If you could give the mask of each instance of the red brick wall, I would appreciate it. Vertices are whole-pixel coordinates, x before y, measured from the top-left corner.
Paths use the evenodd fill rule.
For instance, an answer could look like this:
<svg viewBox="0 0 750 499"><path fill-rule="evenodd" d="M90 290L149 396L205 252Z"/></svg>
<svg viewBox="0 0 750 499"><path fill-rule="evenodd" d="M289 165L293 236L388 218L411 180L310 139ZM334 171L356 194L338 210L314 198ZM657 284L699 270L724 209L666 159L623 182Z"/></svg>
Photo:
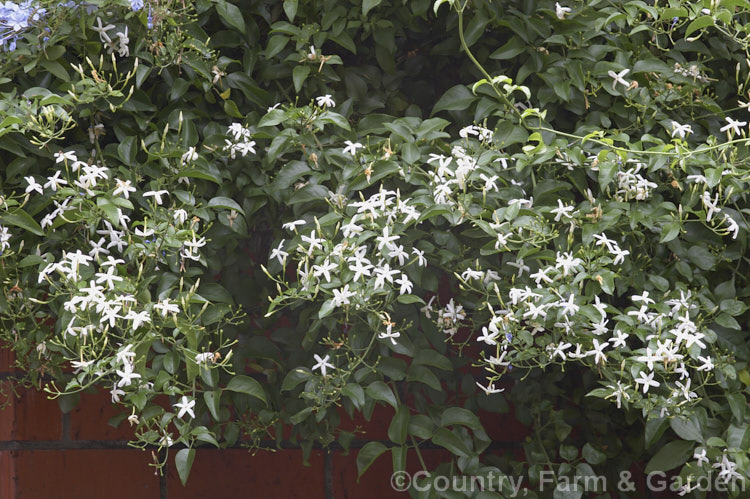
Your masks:
<svg viewBox="0 0 750 499"><path fill-rule="evenodd" d="M62 413L57 402L34 390L25 390L18 399L11 397L10 404L0 415L0 499L38 499L161 498L178 499L235 497L239 498L376 499L393 497L404 499L408 494L394 492L390 486L392 464L390 454L382 455L357 482L356 454L359 448L370 440L387 440L387 431L393 412L390 407L378 407L369 422L361 418L343 424L343 429L362 428L366 433L352 443L352 450L347 454L339 449L326 456L323 450L314 450L307 466L302 465L302 451L290 442L278 451L260 451L253 455L244 448L198 450L187 488L182 486L173 466L167 468L166 476L155 474L151 452L127 447L127 440L133 436L126 420L119 428L112 428L107 421L119 411L110 402L108 393L84 394L79 405L68 414ZM495 417L487 420L489 434L500 441L522 439L523 429ZM421 451L427 465L433 467L446 458L448 454L442 449L426 448ZM0 351L0 378L11 376L8 353ZM411 453L407 459L408 471L418 471L418 459Z"/></svg>

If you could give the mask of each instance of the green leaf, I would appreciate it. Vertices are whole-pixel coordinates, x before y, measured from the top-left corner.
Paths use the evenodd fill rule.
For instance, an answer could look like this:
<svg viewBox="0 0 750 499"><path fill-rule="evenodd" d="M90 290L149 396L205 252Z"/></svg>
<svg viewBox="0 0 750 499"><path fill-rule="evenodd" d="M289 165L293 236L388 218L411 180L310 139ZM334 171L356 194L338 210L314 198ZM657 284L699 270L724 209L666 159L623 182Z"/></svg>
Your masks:
<svg viewBox="0 0 750 499"><path fill-rule="evenodd" d="M594 448L590 443L586 443L582 449L582 454L584 459L589 463L594 465L598 465L604 463L607 458L606 454Z"/></svg>
<svg viewBox="0 0 750 499"><path fill-rule="evenodd" d="M664 225L661 234L660 243L665 243L670 241L676 238L680 234L681 228L681 224L678 222L672 222Z"/></svg>
<svg viewBox="0 0 750 499"><path fill-rule="evenodd" d="M310 378L311 374L306 368L297 368L287 373L282 383L281 390L282 392L292 390L301 383L306 380Z"/></svg>
<svg viewBox="0 0 750 499"><path fill-rule="evenodd" d="M694 32L700 29L710 26L714 25L714 18L710 15L704 15L692 21L688 26L685 31L684 37L688 37Z"/></svg>
<svg viewBox="0 0 750 499"><path fill-rule="evenodd" d="M455 433L455 431L451 431L445 428L439 428L434 434L431 441L435 444L445 448L456 456L468 458L473 454L467 446L464 440Z"/></svg>
<svg viewBox="0 0 750 499"><path fill-rule="evenodd" d="M365 389L367 396L373 399L386 402L391 405L394 409L398 410L398 403L390 387L381 381L376 381L368 385Z"/></svg>
<svg viewBox="0 0 750 499"><path fill-rule="evenodd" d="M207 205L208 208L222 208L236 211L244 216L245 212L237 202L232 199L227 197L219 196L220 197L215 197L210 200Z"/></svg>
<svg viewBox="0 0 750 499"><path fill-rule="evenodd" d="M335 308L334 304L333 299L327 299L323 304L320 309L318 313L318 319L322 319L330 315Z"/></svg>
<svg viewBox="0 0 750 499"><path fill-rule="evenodd" d="M245 34L246 30L244 21L241 10L235 5L224 0L217 0L217 11L224 22L229 26L234 28L241 33Z"/></svg>
<svg viewBox="0 0 750 499"><path fill-rule="evenodd" d="M302 422L313 412L314 408L312 407L307 407L303 409L290 417L290 422L293 424L299 424Z"/></svg>
<svg viewBox="0 0 750 499"><path fill-rule="evenodd" d="M293 81L296 93L297 92L298 94L301 90L303 85L311 70L310 66L306 64L299 64L293 68Z"/></svg>
<svg viewBox="0 0 750 499"><path fill-rule="evenodd" d="M477 98L465 85L456 85L444 93L432 109L432 115L440 111L454 111L467 109Z"/></svg>
<svg viewBox="0 0 750 499"><path fill-rule="evenodd" d="M670 419L670 426L677 435L684 440L690 440L700 442L704 441L700 426L696 419L685 419L678 417Z"/></svg>
<svg viewBox="0 0 750 499"><path fill-rule="evenodd" d="M739 449L747 449L750 444L750 426L743 424L740 427L733 424L727 430L727 442L729 447Z"/></svg>
<svg viewBox="0 0 750 499"><path fill-rule="evenodd" d="M283 7L286 15L290 22L293 22L298 8L298 0L284 0Z"/></svg>
<svg viewBox="0 0 750 499"><path fill-rule="evenodd" d="M226 388L228 390L247 394L257 398L267 404L266 395L260 383L254 379L243 375L237 375L231 379Z"/></svg>
<svg viewBox="0 0 750 499"><path fill-rule="evenodd" d="M408 431L412 435L421 439L429 439L432 437L435 426L432 421L428 416L421 414L415 414L410 418Z"/></svg>
<svg viewBox="0 0 750 499"><path fill-rule="evenodd" d="M685 463L693 453L693 448L695 444L691 441L680 440L670 442L663 446L653 457L648 463L645 469L644 473L648 474L653 472L660 471L665 472L673 469Z"/></svg>
<svg viewBox="0 0 750 499"><path fill-rule="evenodd" d="M363 408L366 402L365 395L364 391L360 385L353 383L348 383L341 389L341 394L351 399L354 404L357 408Z"/></svg>
<svg viewBox="0 0 750 499"><path fill-rule="evenodd" d="M461 425L466 426L472 429L481 429L482 427L477 415L466 409L458 407L450 407L444 411L441 417L441 426L448 426Z"/></svg>
<svg viewBox="0 0 750 499"><path fill-rule="evenodd" d="M553 492L553 499L580 499L583 495L583 491L578 489L583 487L574 486L572 483L563 482L556 487Z"/></svg>
<svg viewBox="0 0 750 499"><path fill-rule="evenodd" d="M415 295L406 294L408 295L399 295L396 300L398 302L404 304L409 304L418 303L424 305L425 303L423 299Z"/></svg>
<svg viewBox="0 0 750 499"><path fill-rule="evenodd" d="M220 405L221 393L220 389L215 391L207 391L203 393L204 400L211 414L215 421L220 421Z"/></svg>
<svg viewBox="0 0 750 499"><path fill-rule="evenodd" d="M186 485L195 456L196 452L195 449L180 449L175 456L175 463L179 477L183 486Z"/></svg>
<svg viewBox="0 0 750 499"><path fill-rule="evenodd" d="M382 443L376 441L372 441L365 444L360 450L356 460L358 472L358 477L361 477L364 473L378 457L389 449Z"/></svg>
<svg viewBox="0 0 750 499"><path fill-rule="evenodd" d="M747 401L745 397L742 393L729 393L727 397L733 416L738 423L744 423L747 405Z"/></svg>
<svg viewBox="0 0 750 499"><path fill-rule="evenodd" d="M711 270L716 263L716 258L709 250L702 246L692 246L688 251L688 255L691 261L701 269L704 270Z"/></svg>
<svg viewBox="0 0 750 499"><path fill-rule="evenodd" d="M502 60L507 59L512 59L525 51L527 47L525 43L518 37L514 36L505 44L493 52L489 57L492 59L498 59Z"/></svg>
<svg viewBox="0 0 750 499"><path fill-rule="evenodd" d="M414 359L414 364L420 364L432 366L442 370L451 371L453 370L453 366L448 358L436 351L431 349L420 349L417 353Z"/></svg>
<svg viewBox="0 0 750 499"><path fill-rule="evenodd" d="M738 321L728 314L723 312L716 317L716 323L725 328L737 330L741 330L742 326L738 322Z"/></svg>
<svg viewBox="0 0 750 499"><path fill-rule="evenodd" d="M732 316L738 316L744 313L747 309L747 305L740 301L735 299L725 299L720 302L720 310Z"/></svg>
<svg viewBox="0 0 750 499"><path fill-rule="evenodd" d="M3 224L13 225L39 236L43 236L44 233L40 225L29 215L22 209L17 208L0 215L0 219Z"/></svg>
<svg viewBox="0 0 750 499"><path fill-rule="evenodd" d="M127 136L118 146L118 153L119 157L124 164L128 166L135 166L136 162L137 146L137 138L134 136Z"/></svg>
<svg viewBox="0 0 750 499"><path fill-rule="evenodd" d="M372 9L378 6L382 1L383 0L364 0L362 6L362 14L363 16L367 16L368 12Z"/></svg>
<svg viewBox="0 0 750 499"><path fill-rule="evenodd" d="M659 439L666 429L668 425L668 418L651 418L646 422L645 429L645 442L646 448L650 447Z"/></svg>
<svg viewBox="0 0 750 499"><path fill-rule="evenodd" d="M439 379L437 377L428 367L414 364L409 367L407 374L407 381L417 381L423 383L436 391L440 391L443 389Z"/></svg>
<svg viewBox="0 0 750 499"><path fill-rule="evenodd" d="M392 419L388 429L388 436L391 441L402 445L406 442L409 419L409 409L405 406L401 405L398 409Z"/></svg>
<svg viewBox="0 0 750 499"><path fill-rule="evenodd" d="M718 437L709 437L711 438L707 439L706 444L707 445L711 447L718 447L725 448L727 447L727 443L722 439Z"/></svg>
<svg viewBox="0 0 750 499"><path fill-rule="evenodd" d="M271 36L266 47L265 54L265 59L270 59L277 54L282 51L289 41L289 37L281 35L277 35L275 36Z"/></svg>

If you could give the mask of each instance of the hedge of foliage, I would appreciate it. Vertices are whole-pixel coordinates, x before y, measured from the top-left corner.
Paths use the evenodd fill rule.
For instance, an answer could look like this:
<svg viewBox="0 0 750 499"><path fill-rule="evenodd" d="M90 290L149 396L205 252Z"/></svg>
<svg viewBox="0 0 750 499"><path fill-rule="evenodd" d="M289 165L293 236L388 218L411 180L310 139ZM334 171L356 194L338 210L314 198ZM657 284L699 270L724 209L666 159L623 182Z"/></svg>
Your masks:
<svg viewBox="0 0 750 499"><path fill-rule="evenodd" d="M430 0L212 0L27 1L0 4L0 154L1 336L27 374L24 381L47 392L69 410L84 390L107 389L133 429L133 444L172 452L184 482L199 447L281 441L284 427L309 455L313 445L348 447L356 434L339 429L342 414L370 414L378 403L393 406L388 445L373 441L360 450L356 461L362 474L380 454L389 454L395 470L405 470L407 451L429 443L445 448L455 457L430 471L431 480L453 475L525 477L529 497L553 496L539 487L545 469L562 485L567 477L604 475L613 492L624 470L673 471L674 492L704 498L703 479L726 485L749 478L747 299L748 295L748 113L750 109L750 3L744 0L658 2ZM490 419L511 410L531 430L520 455L496 452L477 415L484 410ZM554 497L581 497L584 492L558 487ZM483 498L512 494L509 480L501 492L481 492Z"/></svg>

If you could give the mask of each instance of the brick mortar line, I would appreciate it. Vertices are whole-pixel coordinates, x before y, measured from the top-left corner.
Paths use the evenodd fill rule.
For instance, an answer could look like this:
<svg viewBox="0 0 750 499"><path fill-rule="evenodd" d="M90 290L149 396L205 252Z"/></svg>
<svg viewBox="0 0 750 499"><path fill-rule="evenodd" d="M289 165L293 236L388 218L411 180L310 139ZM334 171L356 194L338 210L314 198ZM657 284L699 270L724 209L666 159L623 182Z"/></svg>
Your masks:
<svg viewBox="0 0 750 499"><path fill-rule="evenodd" d="M129 440L91 440L49 441L41 440L37 441L31 440L10 440L8 441L0 441L0 451L68 450L138 450L138 448L128 445ZM298 444L287 441L282 441L277 445L276 440L265 440L260 442L260 450L300 450L303 448ZM350 444L349 449L359 449L369 442L379 442L389 448L397 445L387 440L371 439L355 439ZM518 449L522 447L521 442L505 441L497 441L490 444L489 449ZM425 441L419 447L424 450L446 450L442 447ZM336 443L332 443L329 448L333 451L344 451L343 447ZM248 449L248 447L240 444L236 444L223 449ZM212 450L216 451L224 450L209 446L200 446L198 450ZM324 449L318 443L312 446L316 450ZM174 445L174 449L185 448L181 445ZM146 447L150 449L157 447Z"/></svg>

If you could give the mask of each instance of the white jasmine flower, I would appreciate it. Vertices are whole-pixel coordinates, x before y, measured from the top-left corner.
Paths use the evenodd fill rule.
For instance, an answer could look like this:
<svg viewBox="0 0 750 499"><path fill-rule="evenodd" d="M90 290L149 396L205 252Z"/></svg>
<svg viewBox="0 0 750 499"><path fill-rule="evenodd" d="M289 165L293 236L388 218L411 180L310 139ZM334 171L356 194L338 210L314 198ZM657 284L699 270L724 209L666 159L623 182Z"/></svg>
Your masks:
<svg viewBox="0 0 750 499"><path fill-rule="evenodd" d="M600 345L597 339L593 340L594 345L594 349L586 353L587 356L594 355L595 357L595 364L602 363L606 362L606 357L603 352L606 347L609 346L609 342L604 342Z"/></svg>
<svg viewBox="0 0 750 499"><path fill-rule="evenodd" d="M120 396L124 396L125 392L117 387L116 383L110 391L111 399L112 404L113 403L118 403L120 400Z"/></svg>
<svg viewBox="0 0 750 499"><path fill-rule="evenodd" d="M704 191L701 197L704 206L707 212L706 218L706 222L710 222L714 213L720 213L722 210L718 207L719 197L718 192L713 200L712 200L708 191Z"/></svg>
<svg viewBox="0 0 750 499"><path fill-rule="evenodd" d="M305 225L307 221L303 220L297 220L295 221L282 224L282 228L288 230L292 231L296 231L296 226L300 225Z"/></svg>
<svg viewBox="0 0 750 499"><path fill-rule="evenodd" d="M481 336L477 337L477 342L483 342L490 346L498 345L496 339L500 333L496 332L491 333L487 327L483 327Z"/></svg>
<svg viewBox="0 0 750 499"><path fill-rule="evenodd" d="M344 305L350 305L350 297L356 296L355 292L349 290L349 284L340 289L333 289L333 307L340 307Z"/></svg>
<svg viewBox="0 0 750 499"><path fill-rule="evenodd" d="M316 101L318 106L323 107L335 107L335 103L330 94L325 94L327 95L316 97Z"/></svg>
<svg viewBox="0 0 750 499"><path fill-rule="evenodd" d="M64 179L59 178L62 171L58 171L51 177L47 177L48 182L44 184L43 188L51 188L53 192L56 192L59 187L63 185L67 185L69 183Z"/></svg>
<svg viewBox="0 0 750 499"><path fill-rule="evenodd" d="M394 339L400 337L400 332L393 332L392 330L393 324L389 322L386 325L386 331L379 334L378 337L380 339L390 339L390 340L394 346L398 343Z"/></svg>
<svg viewBox="0 0 750 499"><path fill-rule="evenodd" d="M269 259L274 259L275 257L278 261L283 267L285 259L288 257L288 253L282 249L285 240L283 238L278 246L272 250Z"/></svg>
<svg viewBox="0 0 750 499"><path fill-rule="evenodd" d="M703 363L699 368L698 366L697 370L702 371L709 371L713 370L715 366L714 365L712 361L710 356L706 356L706 357L699 356L698 359Z"/></svg>
<svg viewBox="0 0 750 499"><path fill-rule="evenodd" d="M39 194L43 194L43 188L41 184L37 183L33 176L26 176L24 177L28 185L25 190L25 193L29 193L36 190Z"/></svg>
<svg viewBox="0 0 750 499"><path fill-rule="evenodd" d="M614 79L612 86L612 90L616 90L616 86L618 83L623 85L626 89L630 87L630 82L626 81L623 77L631 71L627 68L617 73L612 70L608 71L608 75Z"/></svg>
<svg viewBox="0 0 750 499"><path fill-rule="evenodd" d="M481 384L478 382L476 382L477 386L487 395L498 393L499 393L505 390L496 388L496 387L493 381L493 383L489 383L486 387Z"/></svg>
<svg viewBox="0 0 750 499"><path fill-rule="evenodd" d="M698 460L697 464L700 468L703 464L708 464L709 460L706 455L706 449L701 447L700 451L700 453L698 449L695 450L693 458Z"/></svg>
<svg viewBox="0 0 750 499"><path fill-rule="evenodd" d="M395 283L400 285L399 291L399 295L410 294L413 288L413 283L411 282L406 274L402 274L401 279L395 279Z"/></svg>
<svg viewBox="0 0 750 499"><path fill-rule="evenodd" d="M324 377L327 375L327 368L335 369L334 365L328 362L330 359L330 355L326 355L322 359L318 354L314 354L314 359L318 362L312 368L313 371L319 369Z"/></svg>
<svg viewBox="0 0 750 499"><path fill-rule="evenodd" d="M562 358L562 360L566 360L567 356L566 355L565 350L571 347L573 345L570 343L561 342L555 346L549 359L554 359L555 356L558 356Z"/></svg>
<svg viewBox="0 0 750 499"><path fill-rule="evenodd" d="M73 151L64 152L61 150L54 154L56 164L62 162L66 161L76 162L78 161L77 157Z"/></svg>
<svg viewBox="0 0 750 499"><path fill-rule="evenodd" d="M345 154L350 154L353 156L355 156L359 148L364 148L364 147L361 143L357 142L352 142L348 140L345 141L346 147L341 151Z"/></svg>
<svg viewBox="0 0 750 499"><path fill-rule="evenodd" d="M183 209L176 209L173 215L174 220L179 224L182 224L187 220L188 216L187 212Z"/></svg>
<svg viewBox="0 0 750 499"><path fill-rule="evenodd" d="M117 185L115 189L112 194L116 196L116 195L121 194L128 200L131 192L136 192L136 189L131 185L131 181L129 180L124 181L120 179L115 179Z"/></svg>
<svg viewBox="0 0 750 499"><path fill-rule="evenodd" d="M175 303L171 303L169 299L165 297L165 299L153 305L154 309L161 311L162 317L166 317L167 313L179 313L180 311L179 305Z"/></svg>
<svg viewBox="0 0 750 499"><path fill-rule="evenodd" d="M203 352L205 353L200 353L195 356L195 360L196 364L200 365L204 365L206 366L213 362L214 354L211 352Z"/></svg>
<svg viewBox="0 0 750 499"><path fill-rule="evenodd" d="M141 375L133 372L133 368L132 364L128 363L124 365L123 370L116 370L116 374L121 378L117 383L117 387L129 386L132 384L132 380L135 379L141 378Z"/></svg>
<svg viewBox="0 0 750 499"><path fill-rule="evenodd" d="M562 20L565 18L565 14L571 12L571 10L569 7L565 7L561 6L558 2L556 2L555 7L555 12L558 19Z"/></svg>
<svg viewBox="0 0 750 499"><path fill-rule="evenodd" d="M556 214L555 218L555 222L559 222L564 215L567 218L572 218L571 212L574 210L574 206L565 206L562 201L563 200L558 199L558 208L551 210L551 213Z"/></svg>
<svg viewBox="0 0 750 499"><path fill-rule="evenodd" d="M727 124L719 130L722 132L732 129L733 132L740 135L742 131L741 128L747 125L747 122L734 120L729 117L725 117L726 122L727 120Z"/></svg>
<svg viewBox="0 0 750 499"><path fill-rule="evenodd" d="M173 406L179 409L177 416L178 418L182 418L186 413L194 420L195 416L193 409L195 407L196 403L195 399L191 399L186 396L182 396L181 401Z"/></svg>
<svg viewBox="0 0 750 499"><path fill-rule="evenodd" d="M157 191L148 191L144 193L143 192L143 197L154 197L156 204L161 206L162 204L162 198L161 196L170 194L169 193L169 191L165 190L161 190Z"/></svg>
<svg viewBox="0 0 750 499"><path fill-rule="evenodd" d="M629 335L624 333L618 329L615 332L615 336L613 339L612 348L617 348L626 346L626 340Z"/></svg>
<svg viewBox="0 0 750 499"><path fill-rule="evenodd" d="M689 124L685 125L682 125L675 121L671 122L673 129L671 135L673 138L675 135L679 135L681 139L684 139L687 134L693 133L691 126Z"/></svg>
<svg viewBox="0 0 750 499"><path fill-rule="evenodd" d="M654 376L654 372L650 372L647 376L642 370L637 377L633 380L638 384L643 384L643 393L646 394L651 386L656 387L660 386L659 382L653 380Z"/></svg>

